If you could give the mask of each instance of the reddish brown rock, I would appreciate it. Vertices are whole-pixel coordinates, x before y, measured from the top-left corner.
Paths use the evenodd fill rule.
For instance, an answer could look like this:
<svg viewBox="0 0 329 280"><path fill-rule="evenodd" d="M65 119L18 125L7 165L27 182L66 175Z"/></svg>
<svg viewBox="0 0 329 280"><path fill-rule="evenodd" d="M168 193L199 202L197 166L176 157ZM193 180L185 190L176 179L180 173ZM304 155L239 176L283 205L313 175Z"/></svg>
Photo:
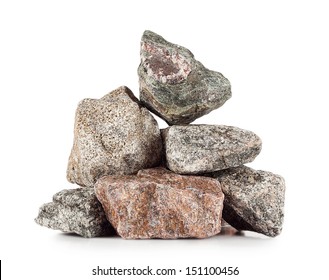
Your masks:
<svg viewBox="0 0 329 280"><path fill-rule="evenodd" d="M184 176L173 173L163 168L140 170L137 175L111 176L106 176L101 178L96 182L95 187L96 196L102 204L108 219L115 228L118 234L124 238L129 239L137 239L160 238L168 239L193 237L198 238L205 238L218 234L221 229L221 220L224 196L218 181L211 178L192 176Z"/></svg>

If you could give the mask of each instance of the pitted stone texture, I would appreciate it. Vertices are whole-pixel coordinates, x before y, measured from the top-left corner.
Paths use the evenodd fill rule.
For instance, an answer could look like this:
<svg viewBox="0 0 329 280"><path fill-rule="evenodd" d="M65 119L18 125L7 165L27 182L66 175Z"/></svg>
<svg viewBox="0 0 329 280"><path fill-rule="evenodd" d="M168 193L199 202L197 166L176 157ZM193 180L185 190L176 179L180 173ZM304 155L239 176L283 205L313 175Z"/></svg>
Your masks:
<svg viewBox="0 0 329 280"><path fill-rule="evenodd" d="M238 230L245 230L254 231L272 237L279 235L282 229L284 213L284 207L285 185L284 179L280 176L267 171L254 170L245 166L232 168L214 173L211 176L217 179L220 183L225 196L223 215L223 219Z"/></svg>
<svg viewBox="0 0 329 280"><path fill-rule="evenodd" d="M196 125L178 126L174 125L161 131L164 144L167 167L174 172L184 174L194 174L212 172L236 166L253 161L260 152L262 143L260 138L253 132L230 126L216 125Z"/></svg>
<svg viewBox="0 0 329 280"><path fill-rule="evenodd" d="M137 173L138 170L156 166L160 163L162 155L162 142L158 125L147 109L141 106L136 98L130 90L126 87L121 87L99 99L85 99L80 102L76 112L74 132L74 142L69 161L67 171L67 179L72 183L76 183L82 186L92 187L98 178L104 175L115 174L130 174Z"/></svg>
<svg viewBox="0 0 329 280"><path fill-rule="evenodd" d="M141 170L136 175L116 176L106 176L99 179L95 185L96 194L104 209L108 219L121 237L128 239L137 239L160 238L167 239L195 237L196 238L204 238L219 234L221 227L221 219L224 196L217 180L205 177L189 176L183 176L175 174L163 168L153 168L155 169Z"/></svg>
<svg viewBox="0 0 329 280"><path fill-rule="evenodd" d="M53 197L53 202L47 203L40 207L38 216L35 220L39 225L69 233L75 233L84 237L92 237L113 235L115 232L112 226L107 220L103 209L99 201L98 201L92 188L79 188L77 189L63 190L57 193Z"/></svg>
<svg viewBox="0 0 329 280"><path fill-rule="evenodd" d="M181 46L170 43L160 36L150 31L145 31L141 40L141 62L138 69L140 89L140 100L147 108L162 118L169 124L187 124L221 106L231 97L231 89L230 82L220 73L207 69L198 61L194 59L194 55L187 49Z"/></svg>

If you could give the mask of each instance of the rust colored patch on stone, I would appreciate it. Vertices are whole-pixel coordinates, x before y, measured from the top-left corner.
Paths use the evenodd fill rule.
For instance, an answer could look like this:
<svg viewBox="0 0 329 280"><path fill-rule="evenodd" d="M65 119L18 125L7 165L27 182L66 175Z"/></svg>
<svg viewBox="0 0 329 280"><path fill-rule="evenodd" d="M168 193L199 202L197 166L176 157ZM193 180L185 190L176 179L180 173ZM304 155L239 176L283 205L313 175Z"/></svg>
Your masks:
<svg viewBox="0 0 329 280"><path fill-rule="evenodd" d="M194 176L184 176L175 174L163 168L155 168L139 171L137 175L113 176L106 176L99 179L95 185L96 196L102 204L108 219L115 228L118 234L124 238L131 239L164 238L164 239L183 238L193 237L200 238L210 237L219 233L221 228L221 220L224 196L218 181L210 178Z"/></svg>
<svg viewBox="0 0 329 280"><path fill-rule="evenodd" d="M173 50L170 51L162 47L153 44L142 42L141 45L142 52L141 53L141 59L143 67L145 68L148 74L158 81L162 83L174 84L179 83L185 80L191 71L191 64L181 55L177 51Z"/></svg>

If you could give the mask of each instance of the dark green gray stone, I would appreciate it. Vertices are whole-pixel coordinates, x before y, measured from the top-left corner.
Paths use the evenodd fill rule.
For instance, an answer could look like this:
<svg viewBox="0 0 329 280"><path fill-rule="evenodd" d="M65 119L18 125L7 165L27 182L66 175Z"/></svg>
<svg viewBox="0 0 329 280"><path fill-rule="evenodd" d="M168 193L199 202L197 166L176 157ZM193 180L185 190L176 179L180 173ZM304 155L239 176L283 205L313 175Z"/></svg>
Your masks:
<svg viewBox="0 0 329 280"><path fill-rule="evenodd" d="M93 188L76 188L78 189L63 190L57 193L53 197L53 202L47 203L40 207L38 216L35 220L39 225L69 233L75 233L84 237L92 237L113 235L115 232L112 226L107 220L101 204L97 199Z"/></svg>
<svg viewBox="0 0 329 280"><path fill-rule="evenodd" d="M258 232L271 237L275 237L281 233L284 215L285 180L280 176L266 171L257 170L244 166L238 167L216 172L208 175L215 178L220 182L222 190L225 196L223 214L223 219L238 230L245 230Z"/></svg>
<svg viewBox="0 0 329 280"><path fill-rule="evenodd" d="M210 70L206 68L198 61L194 59L194 55L187 49L181 46L170 43L160 36L150 31L145 31L141 40L141 62L138 70L140 89L140 100L147 108L165 120L169 125L176 124L187 124L221 106L231 97L231 89L230 82L221 73Z"/></svg>

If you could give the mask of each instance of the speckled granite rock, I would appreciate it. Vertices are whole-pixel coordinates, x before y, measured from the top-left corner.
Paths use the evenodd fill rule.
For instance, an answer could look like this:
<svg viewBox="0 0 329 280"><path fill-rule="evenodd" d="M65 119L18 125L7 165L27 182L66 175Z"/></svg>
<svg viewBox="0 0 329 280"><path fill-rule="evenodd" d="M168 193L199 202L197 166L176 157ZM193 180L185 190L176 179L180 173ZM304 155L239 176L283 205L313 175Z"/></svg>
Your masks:
<svg viewBox="0 0 329 280"><path fill-rule="evenodd" d="M223 218L231 225L238 230L246 230L258 232L273 237L281 233L284 214L283 210L284 206L285 186L284 179L280 176L267 171L254 170L245 166L232 168L214 173L209 176L216 178L220 183L225 196L223 214Z"/></svg>
<svg viewBox="0 0 329 280"><path fill-rule="evenodd" d="M128 239L162 238L167 239L192 237L201 238L209 237L215 235L220 232L221 226L221 216L224 197L219 184L217 180L205 177L187 176L183 176L175 174L163 168L156 168L152 169L144 170L139 171L137 175L115 176L106 176L99 179L95 185L96 194L104 209L109 220L121 237Z"/></svg>
<svg viewBox="0 0 329 280"><path fill-rule="evenodd" d="M160 36L150 31L145 31L141 40L141 62L138 71L140 87L140 100L147 108L162 118L169 124L187 124L221 106L231 97L231 89L230 82L220 73L207 69L198 61L194 59L194 55L186 48L168 42Z"/></svg>
<svg viewBox="0 0 329 280"><path fill-rule="evenodd" d="M47 203L40 207L38 216L35 220L39 225L69 233L75 233L84 237L92 237L113 235L115 232L113 228L106 218L103 208L95 196L94 189L90 188L79 188L77 189L63 190L57 193L53 197L53 202Z"/></svg>
<svg viewBox="0 0 329 280"><path fill-rule="evenodd" d="M236 127L219 125L199 125L177 126L174 125L161 131L164 144L167 167L174 172L184 174L193 174L211 172L237 166L254 160L261 150L261 140L257 135L250 131L244 130Z"/></svg>
<svg viewBox="0 0 329 280"><path fill-rule="evenodd" d="M142 107L131 91L126 87L121 87L99 99L85 99L80 102L76 112L74 132L74 142L69 161L67 171L67 180L82 186L92 187L98 178L103 175L114 174L129 174L136 173L140 169L157 166L161 160L162 150L162 143L159 129L155 120L146 108Z"/></svg>

